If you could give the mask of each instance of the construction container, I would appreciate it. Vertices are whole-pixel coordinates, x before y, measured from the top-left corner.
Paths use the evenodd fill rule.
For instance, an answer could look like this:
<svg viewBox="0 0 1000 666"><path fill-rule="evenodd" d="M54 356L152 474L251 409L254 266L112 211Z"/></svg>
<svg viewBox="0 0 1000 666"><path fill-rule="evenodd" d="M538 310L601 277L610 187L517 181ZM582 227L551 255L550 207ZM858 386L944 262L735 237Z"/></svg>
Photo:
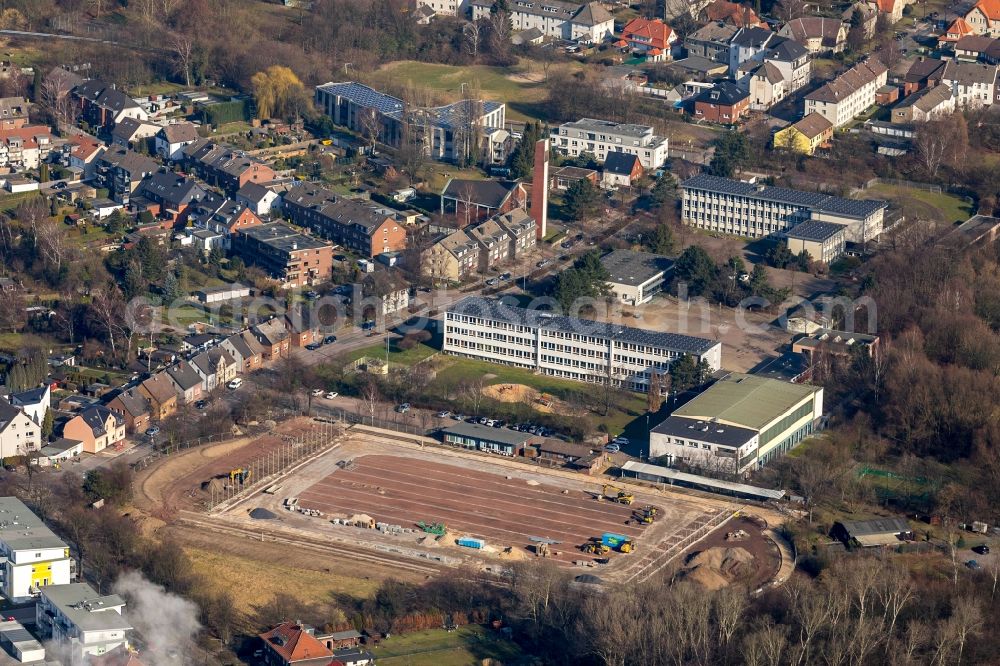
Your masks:
<svg viewBox="0 0 1000 666"><path fill-rule="evenodd" d="M457 540L457 545L464 547L476 549L482 549L486 546L484 540L475 538L464 537Z"/></svg>
<svg viewBox="0 0 1000 666"><path fill-rule="evenodd" d="M622 544L623 544L632 540L624 535L612 533L604 533L601 538L601 543L604 545L616 550L620 548Z"/></svg>

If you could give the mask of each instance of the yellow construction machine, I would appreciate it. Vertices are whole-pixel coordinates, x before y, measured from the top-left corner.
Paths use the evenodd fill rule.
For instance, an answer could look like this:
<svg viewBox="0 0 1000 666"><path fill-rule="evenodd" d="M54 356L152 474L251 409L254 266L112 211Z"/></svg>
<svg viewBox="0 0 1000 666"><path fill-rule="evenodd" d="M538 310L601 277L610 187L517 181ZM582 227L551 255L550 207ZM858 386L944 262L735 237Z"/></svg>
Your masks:
<svg viewBox="0 0 1000 666"><path fill-rule="evenodd" d="M624 490L612 485L605 485L603 488L603 495L606 499L627 505L631 505L634 500L634 495Z"/></svg>

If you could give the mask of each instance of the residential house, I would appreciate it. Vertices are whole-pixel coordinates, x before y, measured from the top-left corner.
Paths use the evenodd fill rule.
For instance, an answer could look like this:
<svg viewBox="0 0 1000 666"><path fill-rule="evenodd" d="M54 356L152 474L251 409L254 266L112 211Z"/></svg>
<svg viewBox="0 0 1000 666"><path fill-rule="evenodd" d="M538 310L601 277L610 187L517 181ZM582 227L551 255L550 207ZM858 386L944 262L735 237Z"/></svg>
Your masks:
<svg viewBox="0 0 1000 666"><path fill-rule="evenodd" d="M131 118L144 121L148 120L149 115L141 106L126 94L116 89L114 85L98 80L88 80L75 87L72 91L72 96L77 103L83 119L92 127L98 127L108 131L126 118Z"/></svg>
<svg viewBox="0 0 1000 666"><path fill-rule="evenodd" d="M880 14L885 15L891 23L897 23L902 19L904 7L908 4L907 0L868 0L867 4L870 8L875 10Z"/></svg>
<svg viewBox="0 0 1000 666"><path fill-rule="evenodd" d="M465 16L468 12L468 5L466 0L416 0L416 10L421 10L416 12L418 23L429 23L431 18L437 15L448 16Z"/></svg>
<svg viewBox="0 0 1000 666"><path fill-rule="evenodd" d="M811 63L809 51L801 44L791 39L782 39L778 41L772 40L770 49L765 52L763 61L774 66L781 72L782 78L785 83L786 94L791 94L809 83L811 76Z"/></svg>
<svg viewBox="0 0 1000 666"><path fill-rule="evenodd" d="M780 35L794 40L805 46L812 55L822 55L842 52L845 47L849 25L838 19L814 16L809 16L790 20L778 31Z"/></svg>
<svg viewBox="0 0 1000 666"><path fill-rule="evenodd" d="M490 217L498 213L506 213L518 208L524 208L527 201L526 191L522 183L514 182L469 180L450 178L441 194L440 215L453 215L460 225L465 226Z"/></svg>
<svg viewBox="0 0 1000 666"><path fill-rule="evenodd" d="M421 261L422 273L429 278L436 284L443 281L456 282L463 280L479 268L480 248L478 242L472 238L463 230L458 230L451 233L442 235L425 250L421 254Z"/></svg>
<svg viewBox="0 0 1000 666"><path fill-rule="evenodd" d="M479 272L485 272L495 266L510 259L510 242L506 231L500 225L494 216L476 225L467 227L464 232L479 244Z"/></svg>
<svg viewBox="0 0 1000 666"><path fill-rule="evenodd" d="M32 421L38 425L42 425L51 406L51 393L49 383L45 385L27 390L10 394L9 399L12 405L19 408L27 414Z"/></svg>
<svg viewBox="0 0 1000 666"><path fill-rule="evenodd" d="M614 19L608 10L599 2L576 3L563 0L548 0L544 3L538 3L531 0L516 0L510 4L510 18L513 31L517 32L534 28L541 30L546 37L589 43L599 43L612 36L614 29ZM492 3L488 0L469 0L472 20L488 19L491 15Z"/></svg>
<svg viewBox="0 0 1000 666"><path fill-rule="evenodd" d="M1000 37L1000 0L980 0L965 14L964 19L976 34L987 34L993 37Z"/></svg>
<svg viewBox="0 0 1000 666"><path fill-rule="evenodd" d="M947 27L944 33L938 37L938 47L943 48L955 44L962 38L969 35L977 34L977 32L963 17L958 17Z"/></svg>
<svg viewBox="0 0 1000 666"><path fill-rule="evenodd" d="M280 194L256 183L251 182L246 184L238 190L235 197L236 201L243 204L259 217L269 217L272 212L280 209L282 204Z"/></svg>
<svg viewBox="0 0 1000 666"><path fill-rule="evenodd" d="M230 353L224 348L214 347L191 358L191 365L201 378L203 394L211 392L219 386L223 386L236 377L239 369L239 365Z"/></svg>
<svg viewBox="0 0 1000 666"><path fill-rule="evenodd" d="M162 420L168 417L176 411L178 398L173 383L166 372L160 372L145 380L139 386L139 392L146 396L150 402L151 416L153 420Z"/></svg>
<svg viewBox="0 0 1000 666"><path fill-rule="evenodd" d="M773 64L769 62L757 63L748 73L749 108L753 110L768 110L787 96L789 92L786 82L780 70Z"/></svg>
<svg viewBox="0 0 1000 666"><path fill-rule="evenodd" d="M91 655L102 655L117 649L129 647L128 634L133 628L131 624L124 616L125 601L118 595L101 595L85 582L43 586L40 590L40 596L35 608L35 621L40 638L46 641L50 651L64 657L67 664L85 664Z"/></svg>
<svg viewBox="0 0 1000 666"><path fill-rule="evenodd" d="M711 23L723 23L740 28L759 27L766 28L767 24L757 16L756 12L748 5L722 0L713 0L698 14L701 20Z"/></svg>
<svg viewBox="0 0 1000 666"><path fill-rule="evenodd" d="M287 355L290 349L290 336L281 319L276 317L266 322L258 324L251 329L262 350L262 357L265 363Z"/></svg>
<svg viewBox="0 0 1000 666"><path fill-rule="evenodd" d="M905 98L892 109L891 122L895 124L911 124L917 122L925 122L956 111L956 99L950 86L942 84L932 88L924 89Z"/></svg>
<svg viewBox="0 0 1000 666"><path fill-rule="evenodd" d="M730 59L730 45L740 28L730 24L711 22L687 36L684 43L689 57L699 57L710 61L722 63L728 66Z"/></svg>
<svg viewBox="0 0 1000 666"><path fill-rule="evenodd" d="M167 125L159 129L155 136L154 143L156 154L165 160L176 161L182 160L184 156L183 149L199 139L196 125L188 122L181 122Z"/></svg>
<svg viewBox="0 0 1000 666"><path fill-rule="evenodd" d="M272 223L239 228L231 238L231 250L249 265L260 266L274 279L280 282L283 288L296 288L318 284L329 280L332 274L333 248L331 243L299 233L284 223Z"/></svg>
<svg viewBox="0 0 1000 666"><path fill-rule="evenodd" d="M130 433L138 433L143 432L149 427L152 416L153 408L149 399L138 387L124 389L107 404L109 408L121 414L125 420L126 431Z"/></svg>
<svg viewBox="0 0 1000 666"><path fill-rule="evenodd" d="M876 92L887 82L887 68L874 57L861 62L818 89L805 95L805 114L816 112L825 117L837 128L843 126L875 104Z"/></svg>
<svg viewBox="0 0 1000 666"><path fill-rule="evenodd" d="M126 419L122 413L103 405L88 407L64 424L62 437L83 442L83 450L88 453L95 454L124 440L126 435Z"/></svg>
<svg viewBox="0 0 1000 666"><path fill-rule="evenodd" d="M773 45L785 40L769 29L758 27L740 29L730 42L729 59L729 74L735 77L741 65L750 61L762 61L764 56Z"/></svg>
<svg viewBox="0 0 1000 666"><path fill-rule="evenodd" d="M24 127L28 124L29 117L30 101L22 97L16 96L12 97L0 98L0 130L17 129Z"/></svg>
<svg viewBox="0 0 1000 666"><path fill-rule="evenodd" d="M69 137L65 150L69 151L65 163L71 169L79 169L82 180L86 181L90 180L95 176L98 159L105 149L105 145L97 139L85 134L74 134Z"/></svg>
<svg viewBox="0 0 1000 666"><path fill-rule="evenodd" d="M864 31L865 38L870 39L874 36L879 12L877 8L870 2L861 2L859 1L847 7L841 15L841 20L851 26L856 14L859 18L860 24Z"/></svg>
<svg viewBox="0 0 1000 666"><path fill-rule="evenodd" d="M7 600L15 603L31 601L44 587L68 583L73 576L71 559L68 545L60 539L17 497L0 497L0 552L2 556L0 590Z"/></svg>
<svg viewBox="0 0 1000 666"><path fill-rule="evenodd" d="M655 58L670 59L673 50L678 41L678 37L671 27L659 19L647 19L638 17L629 21L622 29L621 38L631 50L637 53Z"/></svg>
<svg viewBox="0 0 1000 666"><path fill-rule="evenodd" d="M922 56L914 60L904 76L903 97L908 96L920 90L934 87L940 84L946 61Z"/></svg>
<svg viewBox="0 0 1000 666"><path fill-rule="evenodd" d="M15 170L37 169L42 161L46 161L52 148L54 139L47 126L24 126L16 129L0 129L0 167L8 167Z"/></svg>
<svg viewBox="0 0 1000 666"><path fill-rule="evenodd" d="M773 144L776 149L783 149L809 155L813 155L816 149L828 145L833 136L834 126L827 118L817 112L811 112L794 124L776 132L773 138Z"/></svg>
<svg viewBox="0 0 1000 666"><path fill-rule="evenodd" d="M505 128L505 105L499 102L466 100L438 107L417 107L406 104L400 99L356 82L331 82L316 87L314 100L336 125L344 126L369 138L372 143L378 142L394 148L400 147L407 132L423 149L425 154L432 159L448 161L462 160L479 151L473 143L476 136L486 137L492 130Z"/></svg>
<svg viewBox="0 0 1000 666"><path fill-rule="evenodd" d="M312 185L303 185L290 190L284 197L284 209L288 217L298 225L310 228L318 235L345 246L369 258L388 252L399 252L406 248L406 231L395 210L367 201L343 198L324 188Z"/></svg>
<svg viewBox="0 0 1000 666"><path fill-rule="evenodd" d="M994 43L996 39L987 35L979 35L973 34L961 38L954 44L953 51L955 59L971 61L985 60L986 53Z"/></svg>
<svg viewBox="0 0 1000 666"><path fill-rule="evenodd" d="M736 124L749 109L750 97L748 92L732 81L720 81L712 88L701 93L694 98L694 117L698 120L724 124Z"/></svg>
<svg viewBox="0 0 1000 666"><path fill-rule="evenodd" d="M565 123L551 130L550 142L553 151L565 155L576 157L586 154L593 156L597 162L602 163L610 152L623 152L633 154L639 157L644 169L653 170L660 168L666 161L668 154L668 138L656 135L652 126L625 123L621 124L609 121L589 118L584 118L578 121Z"/></svg>
<svg viewBox="0 0 1000 666"><path fill-rule="evenodd" d="M317 312L311 308L298 305L288 310L284 316L284 324L288 332L291 347L302 347L323 340L324 334L321 330L322 324ZM358 306L363 308L363 304Z"/></svg>
<svg viewBox="0 0 1000 666"><path fill-rule="evenodd" d="M171 172L157 172L146 179L130 202L133 207L139 206L148 209L148 201L154 204L152 211L166 221L169 226L183 224L187 219L187 211L194 204L207 196L207 192L195 179Z"/></svg>
<svg viewBox="0 0 1000 666"><path fill-rule="evenodd" d="M21 409L13 406L5 398L0 398L0 458L6 458L16 456L23 456L39 449L41 445L41 426L37 424Z"/></svg>
<svg viewBox="0 0 1000 666"><path fill-rule="evenodd" d="M200 139L182 148L183 157L197 173L208 183L233 195L248 182L265 183L275 180L276 174L271 167L250 157L244 152L220 145L206 139Z"/></svg>
<svg viewBox="0 0 1000 666"><path fill-rule="evenodd" d="M337 662L332 651L316 638L301 625L290 622L285 622L258 636L263 644L263 663L267 666L330 666Z"/></svg>
<svg viewBox="0 0 1000 666"><path fill-rule="evenodd" d="M564 191L568 190L576 181L585 179L589 180L592 184L597 185L599 177L597 170L571 166L563 166L550 169L550 187L557 190Z"/></svg>
<svg viewBox="0 0 1000 666"><path fill-rule="evenodd" d="M160 126L151 122L130 117L126 117L115 125L111 132L111 144L132 149L137 149L140 143L154 136L160 130Z"/></svg>
<svg viewBox="0 0 1000 666"><path fill-rule="evenodd" d="M229 352L240 367L238 374L251 373L263 366L263 349L255 336L249 330L233 335L223 341L220 346Z"/></svg>
<svg viewBox="0 0 1000 666"><path fill-rule="evenodd" d="M159 166L154 160L119 146L111 146L98 157L95 172L95 179L97 187L107 189L109 193L109 197L118 203L126 204L145 178L159 171Z"/></svg>
<svg viewBox="0 0 1000 666"><path fill-rule="evenodd" d="M509 251L509 256L514 259L518 259L535 249L537 241L537 225L528 212L522 209L515 209L511 211L495 216L494 219L507 234L510 246Z"/></svg>
<svg viewBox="0 0 1000 666"><path fill-rule="evenodd" d="M42 467L47 467L66 462L81 455L84 451L84 443L78 440L71 439L60 437L43 443L38 455L35 459L35 463Z"/></svg>
<svg viewBox="0 0 1000 666"><path fill-rule="evenodd" d="M165 373L172 383L180 404L192 404L203 397L202 378L189 362L182 360L177 364L166 369Z"/></svg>
<svg viewBox="0 0 1000 666"><path fill-rule="evenodd" d="M643 167L637 155L620 152L609 152L603 165L601 185L609 189L616 189L621 186L630 187L643 175Z"/></svg>
<svg viewBox="0 0 1000 666"><path fill-rule="evenodd" d="M1000 94L997 87L998 75L998 65L959 61L948 61L941 76L941 83L950 87L955 99L956 106L960 108L977 108L992 105L996 100L1000 100Z"/></svg>
<svg viewBox="0 0 1000 666"><path fill-rule="evenodd" d="M219 248L226 250L230 249L232 236L241 230L263 224L262 220L250 209L241 202L226 198L213 193L208 193L204 198L193 203L188 211L187 217L190 224L199 229L210 233L211 242L207 250L215 249L216 243Z"/></svg>

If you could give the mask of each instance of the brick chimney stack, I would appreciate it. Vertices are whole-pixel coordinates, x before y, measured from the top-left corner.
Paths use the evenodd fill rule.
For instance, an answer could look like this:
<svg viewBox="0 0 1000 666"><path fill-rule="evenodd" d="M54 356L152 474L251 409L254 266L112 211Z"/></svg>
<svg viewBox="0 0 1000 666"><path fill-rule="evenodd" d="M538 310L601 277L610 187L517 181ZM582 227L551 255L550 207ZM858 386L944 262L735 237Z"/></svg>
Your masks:
<svg viewBox="0 0 1000 666"><path fill-rule="evenodd" d="M534 162L532 186L532 196L530 208L530 214L536 224L536 238L540 241L547 235L547 212L549 181L549 139L545 138L537 141L535 145Z"/></svg>

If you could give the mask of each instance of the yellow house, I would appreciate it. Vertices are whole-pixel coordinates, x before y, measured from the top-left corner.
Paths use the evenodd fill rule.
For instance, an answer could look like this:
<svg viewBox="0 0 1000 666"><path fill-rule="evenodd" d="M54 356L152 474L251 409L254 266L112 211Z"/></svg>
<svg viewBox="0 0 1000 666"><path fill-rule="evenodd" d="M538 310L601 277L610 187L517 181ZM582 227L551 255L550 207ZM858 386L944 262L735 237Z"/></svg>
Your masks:
<svg viewBox="0 0 1000 666"><path fill-rule="evenodd" d="M775 133L773 143L775 149L783 149L808 155L812 155L817 148L827 144L832 137L834 128L832 123L819 113L813 111L794 124Z"/></svg>

